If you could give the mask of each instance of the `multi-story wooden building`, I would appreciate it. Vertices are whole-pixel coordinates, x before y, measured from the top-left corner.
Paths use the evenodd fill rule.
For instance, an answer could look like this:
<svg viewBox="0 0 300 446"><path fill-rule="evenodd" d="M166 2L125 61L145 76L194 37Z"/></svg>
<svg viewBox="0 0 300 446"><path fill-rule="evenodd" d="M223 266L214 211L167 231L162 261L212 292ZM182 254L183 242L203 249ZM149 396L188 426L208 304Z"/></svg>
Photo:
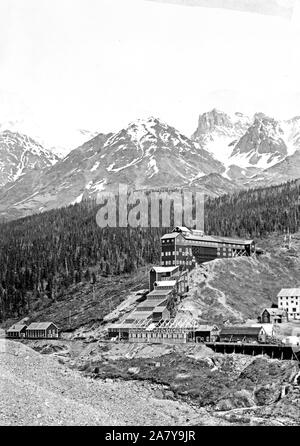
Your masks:
<svg viewBox="0 0 300 446"><path fill-rule="evenodd" d="M149 292L153 291L155 282L169 281L171 280L176 281L179 277L180 274L179 267L174 265L175 266L167 266L169 267L161 266L153 266L150 271L149 274Z"/></svg>
<svg viewBox="0 0 300 446"><path fill-rule="evenodd" d="M192 230L185 227L177 227L170 233L164 235L161 239L161 265L167 268L178 267L182 270L190 270L198 264L213 260L218 258L242 256L251 256L255 251L255 245L253 240L246 240L231 238L205 235L202 231Z"/></svg>
<svg viewBox="0 0 300 446"><path fill-rule="evenodd" d="M181 271L180 270L179 266L153 266L149 273L149 291L151 292L155 289L171 289L175 290L178 294L185 293L188 289L188 277L187 272Z"/></svg>
<svg viewBox="0 0 300 446"><path fill-rule="evenodd" d="M289 319L300 319L300 288L292 288L288 289L281 289L277 296L278 298L278 309L285 310L286 310Z"/></svg>

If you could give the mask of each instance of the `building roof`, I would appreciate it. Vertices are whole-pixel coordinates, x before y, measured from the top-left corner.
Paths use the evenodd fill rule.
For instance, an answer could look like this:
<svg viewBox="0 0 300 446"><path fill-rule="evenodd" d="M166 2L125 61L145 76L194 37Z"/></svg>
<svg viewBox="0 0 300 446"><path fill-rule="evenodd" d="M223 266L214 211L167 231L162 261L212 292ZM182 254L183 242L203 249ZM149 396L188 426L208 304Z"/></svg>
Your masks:
<svg viewBox="0 0 300 446"><path fill-rule="evenodd" d="M152 269L157 273L171 272L175 270L175 269L179 269L179 267L177 266L171 266L167 267L161 266L153 266Z"/></svg>
<svg viewBox="0 0 300 446"><path fill-rule="evenodd" d="M229 327L225 327L221 329L220 335L258 335L263 327L261 326L254 327L252 326L241 326L243 327L236 326L233 326Z"/></svg>
<svg viewBox="0 0 300 446"><path fill-rule="evenodd" d="M168 309L167 308L166 305L159 305L155 307L153 311L153 313L159 313L164 311Z"/></svg>
<svg viewBox="0 0 300 446"><path fill-rule="evenodd" d="M158 324L156 328L159 329L178 329L200 331L209 331L218 330L218 327L215 325L202 325L196 320L190 317L176 317L176 318L168 320L169 321L162 321Z"/></svg>
<svg viewBox="0 0 300 446"><path fill-rule="evenodd" d="M6 331L8 332L19 332L23 330L23 329L27 327L27 325L23 324L15 324Z"/></svg>
<svg viewBox="0 0 300 446"><path fill-rule="evenodd" d="M140 311L139 309L142 308L154 308L159 305L163 303L164 302L166 302L166 297L159 299L153 299L149 300L147 299L139 304L137 307L137 310Z"/></svg>
<svg viewBox="0 0 300 446"><path fill-rule="evenodd" d="M225 243L238 244L249 244L253 243L253 240L251 239L243 239L233 238L225 237L221 237L217 236L219 237L214 237L218 240Z"/></svg>
<svg viewBox="0 0 300 446"><path fill-rule="evenodd" d="M127 322L127 320L121 322L108 325L108 330L124 329L141 328L151 328L156 325L152 323L152 319L131 319L129 320L133 322Z"/></svg>
<svg viewBox="0 0 300 446"><path fill-rule="evenodd" d="M167 280L165 281L157 281L154 283L155 287L164 287L168 286L169 287L174 287L176 284L176 280L172 280L168 281Z"/></svg>
<svg viewBox="0 0 300 446"><path fill-rule="evenodd" d="M175 233L169 233L162 236L161 239L162 240L175 238L179 236L179 233L177 232L173 232Z"/></svg>
<svg viewBox="0 0 300 446"><path fill-rule="evenodd" d="M204 235L203 231L197 230L191 230L186 227L181 226L174 228L172 233L168 233L161 237L161 240L176 238L181 232L185 239L198 241L202 241L218 243L226 243L242 245L248 245L253 243L253 240L235 238L211 235Z"/></svg>
<svg viewBox="0 0 300 446"><path fill-rule="evenodd" d="M247 245L253 243L253 240L240 239L216 236L205 235L187 234L183 234L184 238L188 240L202 241L205 242L222 243L226 243L242 245Z"/></svg>
<svg viewBox="0 0 300 446"><path fill-rule="evenodd" d="M178 226L174 228L172 232L174 233L175 231L175 233L178 232L176 233L181 232L187 232L191 233L191 230L184 226Z"/></svg>
<svg viewBox="0 0 300 446"><path fill-rule="evenodd" d="M262 313L266 310L268 311L268 313L272 316L280 316L285 314L286 312L286 310L277 308L265 308Z"/></svg>
<svg viewBox="0 0 300 446"><path fill-rule="evenodd" d="M130 320L134 319L135 320L144 319L148 319L152 314L152 310L150 311L140 311L136 310L128 316L129 321Z"/></svg>
<svg viewBox="0 0 300 446"><path fill-rule="evenodd" d="M150 297L159 296L166 296L172 293L172 290L168 289L164 289L158 290L154 289L154 290L149 293L148 292L147 299Z"/></svg>
<svg viewBox="0 0 300 446"><path fill-rule="evenodd" d="M36 323L31 323L27 328L27 330L46 330L50 325L54 325L57 329L57 327L54 323L50 322L38 322Z"/></svg>
<svg viewBox="0 0 300 446"><path fill-rule="evenodd" d="M217 326L213 325L197 325L196 327L196 331L210 332L211 331L219 330Z"/></svg>
<svg viewBox="0 0 300 446"><path fill-rule="evenodd" d="M300 288L283 288L285 289L281 289L277 296L280 297L296 296L300 296Z"/></svg>

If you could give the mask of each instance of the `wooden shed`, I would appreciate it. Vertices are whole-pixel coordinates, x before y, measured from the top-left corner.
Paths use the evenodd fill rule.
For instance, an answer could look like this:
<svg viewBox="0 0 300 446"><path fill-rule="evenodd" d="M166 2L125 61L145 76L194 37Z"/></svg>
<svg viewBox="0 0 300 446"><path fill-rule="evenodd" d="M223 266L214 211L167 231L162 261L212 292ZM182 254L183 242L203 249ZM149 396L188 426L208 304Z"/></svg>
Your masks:
<svg viewBox="0 0 300 446"><path fill-rule="evenodd" d="M244 342L248 343L255 342L266 342L266 332L262 326L255 327L247 326L231 326L229 327L225 327L221 330L220 335L220 342Z"/></svg>
<svg viewBox="0 0 300 446"><path fill-rule="evenodd" d="M278 323L287 322L288 320L288 314L286 310L277 308L265 308L262 312L260 318L260 322L265 324L266 323Z"/></svg>
<svg viewBox="0 0 300 446"><path fill-rule="evenodd" d="M48 339L57 338L59 337L59 333L58 328L54 323L50 322L39 322L37 323L32 323L27 327L26 332L26 338L35 339Z"/></svg>
<svg viewBox="0 0 300 446"><path fill-rule="evenodd" d="M9 338L24 338L26 333L26 328L28 327L24 324L14 324L13 326L9 328L6 332L6 336Z"/></svg>

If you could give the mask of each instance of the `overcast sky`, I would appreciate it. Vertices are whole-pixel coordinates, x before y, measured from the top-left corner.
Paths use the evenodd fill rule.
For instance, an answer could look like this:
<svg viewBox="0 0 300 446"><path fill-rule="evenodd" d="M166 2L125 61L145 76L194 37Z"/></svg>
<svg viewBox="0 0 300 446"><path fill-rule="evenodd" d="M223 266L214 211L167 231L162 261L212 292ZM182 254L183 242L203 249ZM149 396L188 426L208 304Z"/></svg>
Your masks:
<svg viewBox="0 0 300 446"><path fill-rule="evenodd" d="M288 118L300 114L300 15L299 0L262 0L274 8L248 13L233 9L204 7L210 2L202 0L0 0L0 122L6 119L16 119L24 114L46 130L55 141L63 141L68 128L83 128L105 132L118 130L137 118L152 115L158 116L188 135L194 131L199 114L214 107L228 111L241 111L247 113L262 111L280 118ZM224 5L234 9L235 0L223 0ZM198 2L202 5L194 7L181 5ZM247 6L252 0L238 0Z"/></svg>

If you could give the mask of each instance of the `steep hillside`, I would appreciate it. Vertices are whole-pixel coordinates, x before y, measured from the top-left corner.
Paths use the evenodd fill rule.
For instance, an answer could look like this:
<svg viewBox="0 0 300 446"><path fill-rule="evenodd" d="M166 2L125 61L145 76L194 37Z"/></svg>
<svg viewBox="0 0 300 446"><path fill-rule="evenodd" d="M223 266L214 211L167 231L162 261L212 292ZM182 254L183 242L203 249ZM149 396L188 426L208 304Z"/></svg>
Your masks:
<svg viewBox="0 0 300 446"><path fill-rule="evenodd" d="M228 259L218 259L199 266L190 274L190 290L187 298L183 300L179 308L179 312L190 314L204 321L219 323L230 322L240 322L256 318L264 307L270 307L272 303L277 303L277 295L281 288L300 287L300 232L292 236L292 245L290 249L284 247L284 236L276 233L258 241L258 245L265 250L265 254L252 258L244 257Z"/></svg>
<svg viewBox="0 0 300 446"><path fill-rule="evenodd" d="M54 306L57 315L61 306L55 306L57 301L67 299L73 287L83 287L82 302L77 306L84 305L83 301L93 290L88 284L102 283L103 276L114 277L117 283L120 276L137 272L142 267L159 262L160 254L160 238L170 228L99 228L96 222L96 215L98 208L95 202L87 202L51 211L0 225L0 321L12 318L20 318L39 310ZM282 235L287 230L296 233L299 229L299 185L296 181L282 185L263 189L241 192L235 194L208 200L205 204L205 231L209 234L255 238L260 245L260 239L275 231ZM108 296L111 291L108 284ZM114 291L117 296L118 286Z"/></svg>
<svg viewBox="0 0 300 446"><path fill-rule="evenodd" d="M26 135L5 130L0 133L0 186L3 186L8 183L13 183L21 177L33 171L37 171L54 165L58 161L58 157L48 150L47 150L34 140Z"/></svg>
<svg viewBox="0 0 300 446"><path fill-rule="evenodd" d="M281 161L269 168L260 173L255 174L248 180L244 182L245 187L262 187L266 185L274 185L287 181L292 178L300 178L300 150L298 150L292 154L288 156Z"/></svg>

